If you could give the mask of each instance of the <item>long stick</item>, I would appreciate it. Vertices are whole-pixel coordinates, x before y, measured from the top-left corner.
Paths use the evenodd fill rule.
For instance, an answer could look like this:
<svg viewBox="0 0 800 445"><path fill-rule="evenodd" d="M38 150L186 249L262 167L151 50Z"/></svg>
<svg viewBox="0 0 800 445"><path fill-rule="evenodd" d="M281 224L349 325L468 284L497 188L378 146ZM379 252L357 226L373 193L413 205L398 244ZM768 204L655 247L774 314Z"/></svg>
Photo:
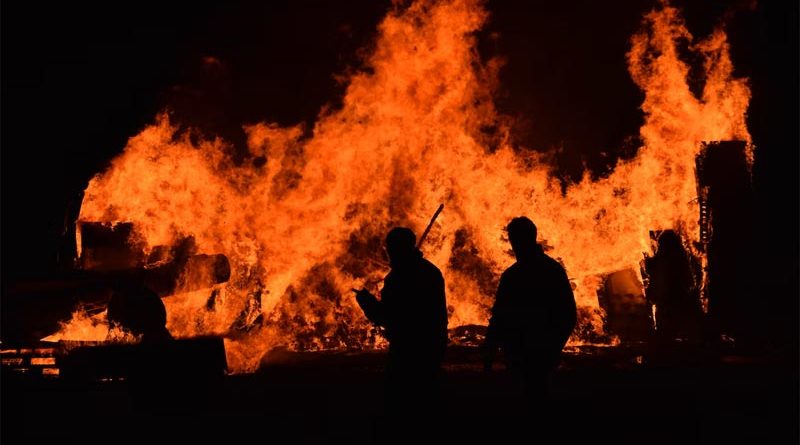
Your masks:
<svg viewBox="0 0 800 445"><path fill-rule="evenodd" d="M442 202L434 214L425 230L418 241L416 246L417 250L421 246L428 234L438 216L444 208L444 204ZM383 280L382 279L375 282L369 282L366 284L376 284ZM360 291L356 288L352 288L352 291L357 293Z"/></svg>
<svg viewBox="0 0 800 445"><path fill-rule="evenodd" d="M438 216L444 208L444 204L442 202L434 214L425 230L419 239L415 248L419 249L421 245L422 245L434 223Z"/></svg>

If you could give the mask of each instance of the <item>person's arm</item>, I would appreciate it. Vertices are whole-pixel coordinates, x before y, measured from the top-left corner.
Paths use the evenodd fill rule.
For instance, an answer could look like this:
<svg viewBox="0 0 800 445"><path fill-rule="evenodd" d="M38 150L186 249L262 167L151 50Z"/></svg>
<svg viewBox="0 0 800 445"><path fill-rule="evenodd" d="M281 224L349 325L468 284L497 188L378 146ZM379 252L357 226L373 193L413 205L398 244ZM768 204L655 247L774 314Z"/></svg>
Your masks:
<svg viewBox="0 0 800 445"><path fill-rule="evenodd" d="M381 326L385 326L386 322L385 310L381 301L378 300L375 296L365 289L357 290L353 289L356 293L356 300L359 305L368 319L375 324Z"/></svg>
<svg viewBox="0 0 800 445"><path fill-rule="evenodd" d="M445 285L444 278L439 274L437 278L436 287L435 289L436 295L437 306L436 310L438 314L438 321L439 325L444 327L445 335L445 346L447 342L447 332L448 320Z"/></svg>
<svg viewBox="0 0 800 445"><path fill-rule="evenodd" d="M577 310L573 290L565 271L560 268L557 285L558 297L555 317L550 318L557 321L556 326L557 334L564 344L567 342L575 327L577 322Z"/></svg>
<svg viewBox="0 0 800 445"><path fill-rule="evenodd" d="M507 290L508 285L505 274L501 278L496 295L496 299L491 311L491 316L489 320L489 324L484 342L481 347L481 354L485 371L491 370L492 365L500 343L501 331L506 323L508 299Z"/></svg>

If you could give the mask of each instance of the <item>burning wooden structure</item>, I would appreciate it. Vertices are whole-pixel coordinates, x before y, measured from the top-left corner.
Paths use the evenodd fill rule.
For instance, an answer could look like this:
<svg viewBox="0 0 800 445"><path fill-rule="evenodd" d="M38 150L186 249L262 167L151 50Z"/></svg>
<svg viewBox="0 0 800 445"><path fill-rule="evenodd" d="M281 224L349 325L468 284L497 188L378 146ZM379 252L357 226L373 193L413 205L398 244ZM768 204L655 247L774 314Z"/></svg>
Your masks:
<svg viewBox="0 0 800 445"><path fill-rule="evenodd" d="M617 160L606 171L570 181L556 175L550 162L558 153L546 155L519 144L512 135L512 118L494 108L502 61L482 58L477 43L490 14L480 0L397 1L379 25L363 67L342 76L343 98L320 112L314 124L247 123L238 141L210 135L165 112L128 140L123 150L89 181L69 221L65 242L72 251L62 271L36 280L2 283L2 363L4 402L25 419L10 424L27 435L47 418L49 429L66 431L90 417L96 427L118 435L130 418L166 411L203 422L194 432L254 430L275 437L321 442L318 430L331 427L348 439L354 436L353 413L378 417L385 339L358 311L349 289L365 286L376 292L388 267L380 251L387 229L402 224L420 233L437 203L447 204L421 250L445 273L451 341L444 364L447 425L480 425L492 440L509 418L522 412L518 388L505 373L483 374L478 353L500 272L513 261L502 229L510 218L527 214L538 224L543 248L564 265L577 298L580 319L554 381L558 430L586 430L587 439L597 441L596 435L650 437L657 431L680 443L698 431L704 443L772 438L796 420L796 369L779 354L748 355L739 347L758 335L763 309L753 297L761 292L752 273L756 268L755 205L750 176L755 154L746 118L752 86L733 69L725 26L721 21L705 38L693 38L678 9L663 1L646 13L625 54L629 75L641 92L642 121L635 153ZM158 320L174 339L150 341L111 305L119 287L147 289L146 304L128 311ZM473 429L454 427L446 437L472 439ZM671 238L678 256L664 255L660 243ZM218 70L221 59L205 56L204 63ZM663 285L678 276L681 286Z"/></svg>
<svg viewBox="0 0 800 445"><path fill-rule="evenodd" d="M702 204L701 225L703 246L708 256L708 284L707 289L708 311L719 331L735 338L747 338L757 334L757 321L761 305L756 297L759 271L755 221L756 210L746 144L739 141L725 141L705 144L697 159L698 188Z"/></svg>
<svg viewBox="0 0 800 445"><path fill-rule="evenodd" d="M512 217L526 213L536 222L549 254L561 260L573 284L581 316L572 344L616 342L605 328L609 319L597 298L597 288L605 286L614 295L633 295L641 313L641 291L616 294L614 271L634 271L629 283L642 282L640 263L652 250L651 231L676 230L692 255L702 258L695 159L704 141L742 140L749 161L752 149L745 118L750 93L746 80L735 77L723 27L688 48L702 63L702 91L693 91L679 46L692 38L677 9L664 3L645 15L626 55L630 76L644 94L641 145L635 158L620 161L608 176L562 185L540 154L512 144L509 120L495 109L492 98L497 83L498 60L482 61L477 53L475 33L487 21L488 13L478 1L456 0L444 2L421 1L393 9L379 25L373 53L364 61L368 68L349 77L341 107L322 112L312 130L266 122L245 127L246 147L233 158L227 141L196 138L163 115L131 140L107 170L90 180L77 218L81 236L91 237L95 227L127 223L139 256L154 260L192 238L198 255L225 255L230 266L230 280L207 287L184 281L165 302L169 331L180 337L231 334L231 326L240 326L226 343L228 361L235 372L255 371L268 351L276 346L299 350L381 348L384 341L361 315L348 289L378 282L386 271L380 256L380 241L391 226L406 225L420 232L437 203L444 202L447 209L432 228L424 254L445 270L451 328L485 324L499 274L511 261L501 229ZM106 254L92 249L81 255L89 263Z"/></svg>
<svg viewBox="0 0 800 445"><path fill-rule="evenodd" d="M626 55L630 76L644 94L640 149L634 158L620 161L606 177L593 179L589 175L564 187L553 177L544 157L512 143L509 120L495 109L492 98L498 79L499 60L482 61L477 53L475 33L487 21L488 13L477 0L457 0L442 2L421 1L393 9L379 25L374 51L366 60L367 69L350 76L341 108L323 111L311 132L267 122L246 126L246 152L234 158L226 141L197 138L162 115L130 140L122 153L88 183L75 224L78 268L57 282L10 293L46 295L32 306L49 309L59 317L39 317L49 328L78 302L102 304L78 310L53 339L103 341L110 334L101 314L110 282L139 281L165 299L167 329L178 338L226 336L227 361L234 372L254 371L273 347L301 350L381 348L385 342L361 315L348 290L379 281L387 270L380 256L380 242L390 226L407 225L420 232L436 204L443 201L448 207L431 229L425 255L445 270L450 328L485 325L499 274L511 261L501 229L511 217L527 214L536 222L548 253L563 262L574 288L581 316L572 340L574 345L647 339L649 318L641 262L653 249L650 233L673 229L680 235L688 252L710 268L719 249L704 216L726 202L705 174L693 174L705 141L738 140L707 151L704 173L716 165L709 153L736 151L738 172L752 163L751 138L744 119L751 93L746 80L734 76L725 30L721 26L688 48L702 63L703 91L693 91L679 46L692 38L678 9L663 3L645 15ZM3 330L51 334L19 326L32 317L11 315ZM31 307L28 297L11 314ZM698 190L711 193L698 201ZM714 314L718 298L709 299Z"/></svg>

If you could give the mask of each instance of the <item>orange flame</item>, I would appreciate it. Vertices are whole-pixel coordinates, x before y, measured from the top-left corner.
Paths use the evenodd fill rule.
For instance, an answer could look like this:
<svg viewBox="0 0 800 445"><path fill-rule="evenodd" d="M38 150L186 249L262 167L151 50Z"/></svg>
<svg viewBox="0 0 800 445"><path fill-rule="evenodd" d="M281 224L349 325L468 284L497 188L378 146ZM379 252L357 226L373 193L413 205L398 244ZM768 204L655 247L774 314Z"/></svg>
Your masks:
<svg viewBox="0 0 800 445"><path fill-rule="evenodd" d="M47 342L72 341L110 341L120 343L131 343L138 342L139 338L117 327L109 328L109 324L106 317L106 311L92 315L83 308L78 308L73 313L71 319L67 322L62 324L62 330L41 340Z"/></svg>
<svg viewBox="0 0 800 445"><path fill-rule="evenodd" d="M574 285L582 317L573 342L596 340L603 328L595 292L604 273L638 266L644 252L650 252L649 230L676 228L689 240L698 240L698 229L694 159L702 141L736 138L751 141L744 121L750 93L745 79L733 79L725 32L719 28L709 38L688 47L706 59L703 95L696 98L687 83L688 66L678 57L677 44L693 40L676 10L665 3L644 17L642 30L633 37L628 59L631 77L644 92L643 146L633 160L619 162L612 174L595 182L587 175L563 192L539 156L510 145L507 118L496 113L491 97L500 64L496 60L482 64L476 52L474 34L488 17L478 0L419 1L404 9L398 7L381 22L374 52L368 60L369 71L352 75L340 110L323 109L309 137L300 126L284 128L267 122L246 127L250 157L238 165L227 154L225 140L207 140L194 144L163 115L132 139L107 171L90 180L80 214L80 221L133 222L148 247L174 244L180 237L193 236L201 253L223 253L231 260L231 281L215 289L214 305L207 304L211 289L167 297L168 327L178 337L215 333L228 335L229 366L237 372L255 369L269 349L280 344L299 349L369 347L383 344L353 301L350 288L379 281L385 272L379 256L381 239L392 225L407 225L419 234L440 201L446 204L422 251L445 272L451 326L486 323L499 273L512 262L501 228L514 216L529 215L538 224L540 235L565 266ZM262 321L241 329L243 316L251 321L261 314Z"/></svg>

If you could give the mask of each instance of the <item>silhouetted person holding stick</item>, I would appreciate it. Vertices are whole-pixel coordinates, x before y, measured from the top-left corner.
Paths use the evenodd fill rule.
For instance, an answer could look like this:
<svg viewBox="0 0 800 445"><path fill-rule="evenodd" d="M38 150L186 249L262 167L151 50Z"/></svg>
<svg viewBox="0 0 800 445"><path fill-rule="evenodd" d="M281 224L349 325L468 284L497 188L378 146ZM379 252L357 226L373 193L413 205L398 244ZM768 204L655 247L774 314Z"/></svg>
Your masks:
<svg viewBox="0 0 800 445"><path fill-rule="evenodd" d="M503 350L509 370L523 378L531 401L540 401L546 398L547 380L558 364L562 350L576 324L576 308L573 293L564 268L556 261L545 254L542 248L537 242L537 229L533 222L524 216L513 219L507 226L508 237L517 261L502 274L493 308L485 341L481 348L486 371L490 370L498 347Z"/></svg>
<svg viewBox="0 0 800 445"><path fill-rule="evenodd" d="M386 371L386 407L390 414L416 415L432 409L438 391L437 384L441 363L447 342L447 316L444 281L440 270L425 258L415 244L415 235L410 229L399 227L391 230L385 239L385 247L390 260L391 271L385 278L380 300L366 290L355 290L357 301L370 321L385 328L385 334L389 342L388 361Z"/></svg>

